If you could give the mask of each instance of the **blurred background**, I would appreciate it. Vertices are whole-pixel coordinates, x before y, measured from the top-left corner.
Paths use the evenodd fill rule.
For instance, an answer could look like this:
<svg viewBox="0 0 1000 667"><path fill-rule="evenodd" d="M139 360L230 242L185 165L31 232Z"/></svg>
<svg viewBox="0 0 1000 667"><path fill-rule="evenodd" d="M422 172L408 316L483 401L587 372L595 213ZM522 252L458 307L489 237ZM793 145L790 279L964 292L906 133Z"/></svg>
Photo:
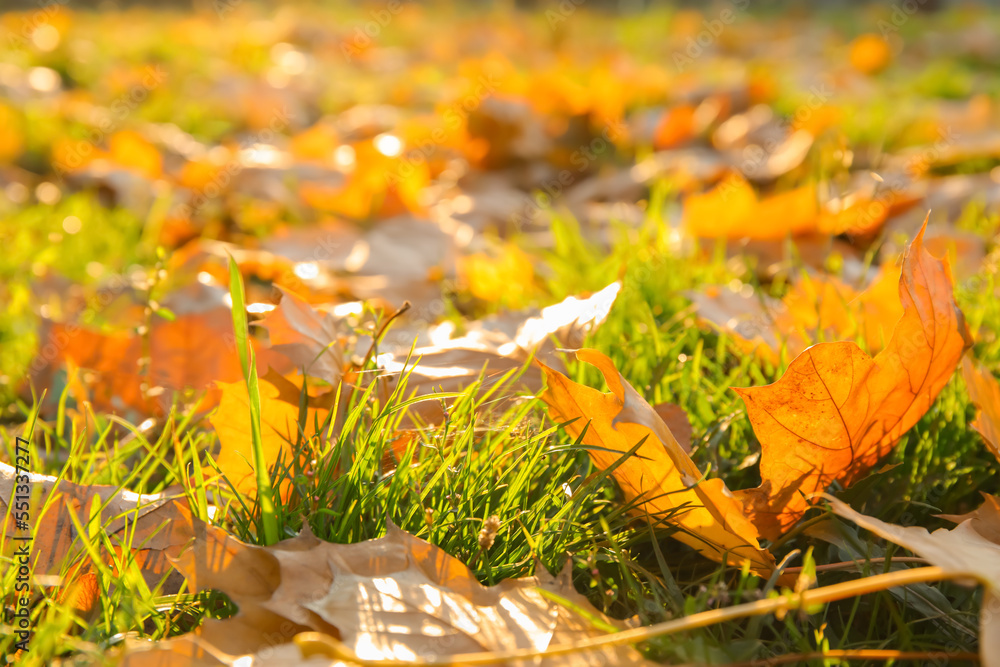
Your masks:
<svg viewBox="0 0 1000 667"><path fill-rule="evenodd" d="M7 1L0 19L0 245L0 389L8 402L45 339L38 322L74 322L99 329L135 323L129 302L117 306L121 285L142 291L161 270L177 285L225 282L225 248L241 248L254 302L274 303L273 285L282 284L319 303L370 300L392 309L409 299L417 324L538 305L607 283L556 279L535 260L561 243L553 218L570 219L597 248L654 217L674 244L720 244L763 281L779 283L803 265L821 267L863 287L877 252L897 250L931 208L931 221L949 225L949 247L983 257L983 238L961 235L991 222L1000 196L1000 136L996 133L1000 18L992 4L923 1L802 3L731 0L709 3L580 0L465 3L392 0L363 3L257 3L241 0L156 3ZM91 307L106 292L109 306Z"/></svg>

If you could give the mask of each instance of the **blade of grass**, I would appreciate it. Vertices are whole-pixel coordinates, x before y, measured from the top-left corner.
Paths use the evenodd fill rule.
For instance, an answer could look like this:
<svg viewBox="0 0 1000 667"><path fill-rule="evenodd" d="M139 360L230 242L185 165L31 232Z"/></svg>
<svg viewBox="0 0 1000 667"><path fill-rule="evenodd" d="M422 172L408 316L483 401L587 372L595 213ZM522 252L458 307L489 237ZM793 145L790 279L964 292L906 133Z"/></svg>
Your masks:
<svg viewBox="0 0 1000 667"><path fill-rule="evenodd" d="M229 260L230 288L232 300L232 314L236 344L247 389L250 412L253 460L256 479L264 541L265 545L275 544L280 540L272 486L264 457L261 430L259 386L254 354L250 344L245 305L245 293L242 277L235 261L230 255Z"/></svg>

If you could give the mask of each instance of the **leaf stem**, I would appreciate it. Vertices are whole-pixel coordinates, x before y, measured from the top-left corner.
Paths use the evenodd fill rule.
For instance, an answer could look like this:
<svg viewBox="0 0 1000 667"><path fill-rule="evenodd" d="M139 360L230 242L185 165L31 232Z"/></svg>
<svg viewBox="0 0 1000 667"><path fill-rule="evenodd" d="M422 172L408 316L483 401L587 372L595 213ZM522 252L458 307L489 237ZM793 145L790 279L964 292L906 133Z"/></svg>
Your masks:
<svg viewBox="0 0 1000 667"><path fill-rule="evenodd" d="M928 562L926 559L918 557L894 557L890 558L882 557L869 558L871 559L851 561L846 561L815 566L815 571L818 572L855 569L865 564L876 564L891 561L891 563L907 563L924 564ZM783 573L790 574L799 574L803 568L799 566L785 568Z"/></svg>
<svg viewBox="0 0 1000 667"><path fill-rule="evenodd" d="M835 650L788 654L775 657L729 664L729 667L765 667L790 663L801 664L811 660L832 660L836 659L845 660L879 660L883 661L898 660L916 661L945 660L949 662L959 660L974 662L979 662L980 658L978 654L965 652L931 651L906 651L875 649L851 649L847 650Z"/></svg>
<svg viewBox="0 0 1000 667"><path fill-rule="evenodd" d="M577 653L587 650L632 644L659 637L709 626L744 617L786 612L900 586L956 578L978 579L973 574L948 571L936 566L907 569L872 576L793 594L783 595L726 608L707 611L646 627L637 628L579 641L573 644L556 645L543 650L523 649L491 653L487 652L429 658L405 663L425 667L456 667L460 665L489 665L536 658ZM361 659L340 642L322 633L309 632L297 635L294 640L306 658L312 655L326 655L367 667L400 667L402 661Z"/></svg>

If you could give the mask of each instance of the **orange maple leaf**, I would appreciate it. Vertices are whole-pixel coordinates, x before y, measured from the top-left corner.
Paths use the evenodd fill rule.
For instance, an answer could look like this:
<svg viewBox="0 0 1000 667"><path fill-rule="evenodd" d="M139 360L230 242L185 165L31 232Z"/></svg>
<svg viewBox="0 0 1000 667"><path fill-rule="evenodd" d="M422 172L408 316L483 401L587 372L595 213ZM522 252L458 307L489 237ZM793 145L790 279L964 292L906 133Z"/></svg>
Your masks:
<svg viewBox="0 0 1000 667"><path fill-rule="evenodd" d="M711 559L736 565L749 560L754 571L768 575L774 568L774 557L759 546L757 529L744 516L742 506L720 479L701 480L702 474L658 412L646 402L622 376L608 357L595 350L577 350L576 357L595 366L601 371L611 391L606 393L578 383L536 361L545 373L547 388L541 396L554 422L566 422L566 432L588 445L588 454L599 469L608 469L640 442L638 450L619 464L612 473L628 502L634 502L635 512L648 514L680 529L674 536Z"/></svg>
<svg viewBox="0 0 1000 667"><path fill-rule="evenodd" d="M905 253L898 291L904 311L886 348L873 359L852 342L822 343L800 353L777 382L763 387L735 389L747 406L748 415L762 447L760 487L740 492L748 513L765 537L774 539L796 523L808 507L808 497L836 481L848 485L865 475L929 409L972 341L963 316L955 302L948 261L935 259L922 246L926 222Z"/></svg>
<svg viewBox="0 0 1000 667"><path fill-rule="evenodd" d="M980 410L972 424L973 428L980 433L992 453L1000 460L1000 385L988 370L976 364L967 357L963 360L963 376L971 401Z"/></svg>

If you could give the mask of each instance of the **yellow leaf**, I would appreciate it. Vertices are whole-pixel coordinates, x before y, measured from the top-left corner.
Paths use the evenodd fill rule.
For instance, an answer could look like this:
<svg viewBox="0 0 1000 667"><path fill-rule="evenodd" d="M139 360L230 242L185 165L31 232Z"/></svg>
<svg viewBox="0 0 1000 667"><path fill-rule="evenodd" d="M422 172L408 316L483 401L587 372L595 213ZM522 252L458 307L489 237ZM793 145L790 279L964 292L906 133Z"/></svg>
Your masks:
<svg viewBox="0 0 1000 667"><path fill-rule="evenodd" d="M880 72L891 63L892 55L888 42L884 37L871 33L859 35L850 45L850 61L853 68L862 73L871 75Z"/></svg>
<svg viewBox="0 0 1000 667"><path fill-rule="evenodd" d="M545 374L547 387L541 398L548 406L551 419L561 423L576 420L566 426L567 432L576 439L582 435L592 461L600 469L607 469L645 438L635 454L624 461L613 473L628 502L636 502L636 509L680 528L675 537L711 559L737 565L748 559L753 570L766 576L774 569L774 558L759 545L757 529L744 516L742 506L719 479L700 481L701 473L656 412L619 373L610 359L596 350L577 350L577 358L595 366L602 372L611 392L605 393L572 381L562 374L540 364Z"/></svg>
<svg viewBox="0 0 1000 667"><path fill-rule="evenodd" d="M257 487L253 466L253 460L249 404L245 382L239 381L231 383L218 383L221 388L221 397L218 408L210 420L220 440L221 449L216 461L220 469L239 492L253 496ZM271 369L267 374L259 379L261 434L265 461L269 469L280 459L283 465L291 465L295 457L302 457L304 453L293 450L292 445L300 442L299 425L299 402L301 387ZM316 424L322 425L330 411L334 398L332 393L319 397L308 397L306 420L301 439L302 443L317 435ZM287 484L281 488L284 495L288 490Z"/></svg>
<svg viewBox="0 0 1000 667"><path fill-rule="evenodd" d="M818 207L815 186L808 185L760 200L750 184L738 174L732 174L709 192L689 196L684 203L683 223L690 233L699 238L747 238L767 240L779 240L788 236L818 231Z"/></svg>
<svg viewBox="0 0 1000 667"><path fill-rule="evenodd" d="M0 164L14 162L22 153L24 149L23 128L20 115L12 108L6 104L0 103Z"/></svg>
<svg viewBox="0 0 1000 667"><path fill-rule="evenodd" d="M123 167L129 168L140 173L150 179L158 179L162 174L162 157L156 147L137 132L131 131L121 131L112 135L109 141L109 153L112 160Z"/></svg>

